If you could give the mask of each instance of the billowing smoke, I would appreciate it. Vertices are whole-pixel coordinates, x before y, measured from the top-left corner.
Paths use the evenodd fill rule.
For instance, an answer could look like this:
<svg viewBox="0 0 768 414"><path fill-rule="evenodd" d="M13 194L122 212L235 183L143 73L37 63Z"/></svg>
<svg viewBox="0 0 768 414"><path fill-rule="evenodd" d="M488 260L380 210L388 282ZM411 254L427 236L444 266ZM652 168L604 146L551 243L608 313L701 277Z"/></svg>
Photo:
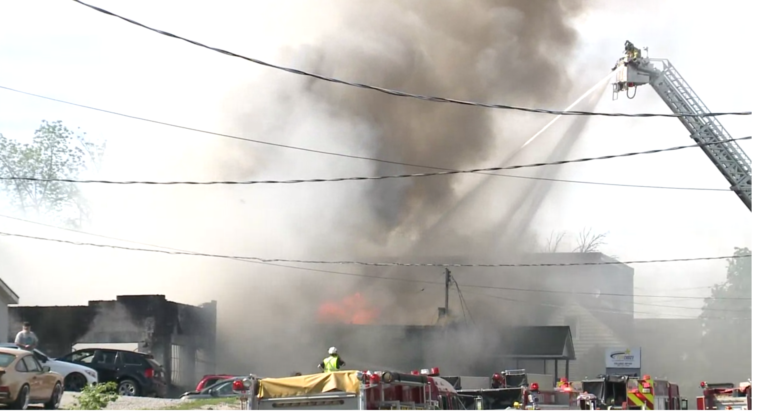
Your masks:
<svg viewBox="0 0 768 414"><path fill-rule="evenodd" d="M338 28L311 46L286 51L297 66L312 72L420 94L535 107L565 107L571 86L584 89L590 85L572 85L564 66L575 51L578 36L569 23L582 11L581 1L432 1L428 2L394 1L346 2L331 14L338 19ZM500 259L510 262L520 243L498 248L508 231L526 232L548 187L508 178L492 177L491 199L496 199L496 210L478 204L471 192L487 176L454 176L301 186L274 190L269 196L288 197L300 206L285 207L314 217L300 226L283 228L294 236L287 254L326 259L359 258L374 260L457 261ZM231 129L292 144L298 135L311 135L319 148L418 165L455 169L497 164L510 157L497 156L513 152L549 119L505 111L420 101L291 76L278 85L258 83L237 90ZM441 282L442 269L384 270L322 267L326 270L354 273L375 279L333 277L318 272L318 282L293 282L280 268L260 266L259 282L238 279L237 287L227 288L222 299L220 359L224 367L249 366L268 376L313 369L329 345L338 346L358 363L382 365L382 351L393 348L386 340L363 342L318 324L317 313L330 300L340 304L355 291L382 310L378 323L427 325L435 323L442 300L442 286L387 282L375 278L389 276ZM350 168L335 168L338 158L270 152L261 148L245 147L223 168L229 178L267 177L277 165L283 176L298 171L306 178L309 164L317 177L356 175ZM360 175L382 175L435 170L382 163L359 162ZM498 315L503 304L475 307L473 316L481 321ZM578 131L567 136L566 144L557 144L553 157L564 156L578 136ZM504 318L508 326L528 321L523 314ZM529 155L538 160L551 156L547 151ZM507 228L514 218L526 228ZM495 275L477 275L477 280L491 280ZM498 200L501 185L505 194ZM403 337L403 332L386 336Z"/></svg>

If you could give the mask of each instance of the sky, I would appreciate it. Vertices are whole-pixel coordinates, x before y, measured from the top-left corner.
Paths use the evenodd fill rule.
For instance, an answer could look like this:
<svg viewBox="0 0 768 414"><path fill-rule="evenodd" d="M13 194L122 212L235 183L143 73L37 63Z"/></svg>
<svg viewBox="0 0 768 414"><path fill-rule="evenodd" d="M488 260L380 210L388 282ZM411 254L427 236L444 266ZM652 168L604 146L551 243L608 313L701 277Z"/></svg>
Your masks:
<svg viewBox="0 0 768 414"><path fill-rule="evenodd" d="M307 79L223 55L150 32L72 2L3 0L0 4L0 85L80 104L221 133L249 136L248 124L264 128L283 122L273 116L273 107L286 105L286 96L307 87ZM325 185L273 189L251 188L90 187L96 215L86 231L151 244L223 254L318 258L330 257L323 228L312 225L353 207L367 186L344 183L351 198L325 197L336 188ZM734 75L754 49L744 40L744 15L751 13L751 2L683 1L642 1L596 1L573 23L579 35L577 56L561 60L560 69L582 87L541 101L568 103L609 73L628 39L639 47L648 47L651 57L668 58L712 111L753 111L753 77ZM13 139L29 139L42 119L59 120L109 142L103 169L97 178L120 180L217 180L258 167L258 177L280 179L374 174L369 162L265 148L253 153L250 144L128 119L0 90L0 133ZM752 215L735 195L727 192L648 189L563 183L555 184L534 220L542 234L567 230L566 246L573 247L573 237L584 227L608 233L603 251L622 260L667 259L732 255L734 247L752 247ZM214 259L169 256L98 250L23 240L0 240L13 246L18 255L3 267L2 279L18 293L23 305L73 305L123 294L162 293L179 302L198 303L224 297L227 290L237 290L240 282L225 277L233 265L239 277L260 277L250 264L226 264ZM292 0L252 2L110 1L91 0L93 4L160 29L255 58L301 69L312 58L311 47L335 48L320 42L342 25L332 3ZM727 182L700 150L689 150L562 166L556 178L628 184L715 188L728 188ZM592 118L567 158L588 157L692 144L686 130L676 118ZM725 279L725 261L634 265L636 293L707 296L710 286ZM363 153L375 137L367 128L328 121L322 124L296 122L281 142L331 151ZM650 87L638 89L636 98L612 101L610 90L605 90L594 111L666 113L670 111ZM122 243L63 232L0 218L0 229L39 236L111 244ZM636 299L637 310L659 317L695 317L698 311L671 310L646 304L666 302L670 299ZM503 140L515 127L500 110L497 149L509 152L526 139ZM733 137L752 135L752 116L720 119ZM532 152L521 156L526 163L541 160L534 147L555 143L559 136L550 134L531 144ZM298 102L296 111L324 111L333 120L333 108L314 102ZM553 118L547 115L525 116L526 130L535 131ZM442 96L472 99L470 92L446 89L435 92ZM756 155L756 142L739 143L749 156ZM698 308L702 300L676 300L674 304ZM499 156L487 156L477 167L493 166ZM353 227L369 213L358 213L347 226ZM359 135L355 144L335 137ZM280 277L300 279L304 276L286 271ZM307 206L296 216L288 213L296 206ZM366 73L356 73L354 81L366 82ZM349 243L328 235L327 243ZM273 281L267 281L259 288L268 289ZM514 96L503 102L515 105Z"/></svg>

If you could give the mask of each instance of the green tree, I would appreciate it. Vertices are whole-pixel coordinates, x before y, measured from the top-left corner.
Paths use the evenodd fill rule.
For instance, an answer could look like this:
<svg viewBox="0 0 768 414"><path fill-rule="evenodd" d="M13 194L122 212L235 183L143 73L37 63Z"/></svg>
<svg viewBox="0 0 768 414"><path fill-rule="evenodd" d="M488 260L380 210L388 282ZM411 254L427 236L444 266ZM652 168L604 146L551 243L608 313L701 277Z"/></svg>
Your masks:
<svg viewBox="0 0 768 414"><path fill-rule="evenodd" d="M704 349L711 361L722 361L722 364L717 364L718 373L710 374L724 376L724 380L739 381L744 381L751 376L751 309L751 300L752 290L751 277L752 263L751 256L728 259L726 282L713 286L711 297L706 299L701 315L704 339ZM734 251L734 256L752 255L751 249L736 247Z"/></svg>
<svg viewBox="0 0 768 414"><path fill-rule="evenodd" d="M74 132L65 127L61 121L52 122L42 121L41 125L35 132L31 142L25 143L10 139L0 134L0 177L26 177L46 179L74 179L87 170L98 167L104 150L104 144L87 140L84 133ZM78 228L91 215L87 201L76 184L57 182L42 182L18 180L1 180L0 188L3 192L6 206L24 215L55 222Z"/></svg>

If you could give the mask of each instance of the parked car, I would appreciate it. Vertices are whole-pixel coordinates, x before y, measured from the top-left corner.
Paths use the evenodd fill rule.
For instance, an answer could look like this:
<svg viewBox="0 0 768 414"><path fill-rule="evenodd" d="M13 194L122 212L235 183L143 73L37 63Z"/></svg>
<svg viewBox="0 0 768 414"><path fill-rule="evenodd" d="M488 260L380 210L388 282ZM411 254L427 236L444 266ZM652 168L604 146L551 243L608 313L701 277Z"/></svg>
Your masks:
<svg viewBox="0 0 768 414"><path fill-rule="evenodd" d="M99 382L114 382L118 384L118 394L128 396L146 396L164 398L167 392L167 384L163 368L150 354L120 350L96 348L77 350L58 359L87 367L97 371Z"/></svg>
<svg viewBox="0 0 768 414"><path fill-rule="evenodd" d="M206 375L201 379L196 388L195 392L200 392L204 389L214 384L224 380L230 379L235 377L235 375L225 374L209 374L211 375Z"/></svg>
<svg viewBox="0 0 768 414"><path fill-rule="evenodd" d="M45 409L58 409L63 393L63 387L64 377L59 373L51 372L49 367L42 366L32 352L24 350L5 348L0 350L0 404L8 405L13 410L26 410L30 404L44 404Z"/></svg>
<svg viewBox="0 0 768 414"><path fill-rule="evenodd" d="M78 392L88 385L95 385L98 381L98 376L95 370L76 364L55 359L48 356L35 348L32 352L43 367L49 367L52 372L60 373L64 378L64 390ZM19 349L17 345L13 343L1 343L0 348Z"/></svg>
<svg viewBox="0 0 768 414"><path fill-rule="evenodd" d="M200 391L191 391L186 393L181 396L181 401L203 399L237 397L242 395L242 393L238 392L233 389L233 383L236 381L242 381L248 378L247 376L241 376L237 377L222 380Z"/></svg>

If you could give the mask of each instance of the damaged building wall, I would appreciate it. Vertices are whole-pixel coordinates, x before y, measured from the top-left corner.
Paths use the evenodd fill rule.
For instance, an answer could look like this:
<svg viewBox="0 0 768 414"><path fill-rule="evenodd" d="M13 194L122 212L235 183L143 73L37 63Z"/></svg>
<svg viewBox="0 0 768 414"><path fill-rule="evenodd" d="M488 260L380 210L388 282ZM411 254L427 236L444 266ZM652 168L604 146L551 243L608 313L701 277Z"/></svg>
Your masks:
<svg viewBox="0 0 768 414"><path fill-rule="evenodd" d="M21 327L17 324L12 323L9 318L8 305L15 305L19 303L19 296L0 278L0 333L5 332L8 338L3 339L3 341L13 340L16 334Z"/></svg>
<svg viewBox="0 0 768 414"><path fill-rule="evenodd" d="M173 388L182 388L194 385L199 378L198 373L209 373L215 371L216 339L216 301L199 306L184 305L166 300L165 295L142 295L138 296L118 296L116 301L90 301L87 306L47 307L12 307L9 312L13 327L22 321L30 321L40 340L40 350L54 356L60 356L71 352L73 344L82 343L100 344L137 343L136 351L150 353L163 365Z"/></svg>
<svg viewBox="0 0 768 414"><path fill-rule="evenodd" d="M459 324L445 327L441 326L349 325L326 325L325 328L337 342L324 343L318 349L317 361L326 356L321 352L331 346L341 345L340 352L349 369L384 370L407 372L416 369L439 367L444 374L487 377L501 370L511 368L526 368L529 373L554 374L554 359L560 360L561 373L565 373L565 360L571 361L575 358L570 328L566 326L533 326L509 328L500 333L494 326L470 326ZM290 367L295 370L301 371L300 367ZM375 357L371 357L373 349Z"/></svg>

